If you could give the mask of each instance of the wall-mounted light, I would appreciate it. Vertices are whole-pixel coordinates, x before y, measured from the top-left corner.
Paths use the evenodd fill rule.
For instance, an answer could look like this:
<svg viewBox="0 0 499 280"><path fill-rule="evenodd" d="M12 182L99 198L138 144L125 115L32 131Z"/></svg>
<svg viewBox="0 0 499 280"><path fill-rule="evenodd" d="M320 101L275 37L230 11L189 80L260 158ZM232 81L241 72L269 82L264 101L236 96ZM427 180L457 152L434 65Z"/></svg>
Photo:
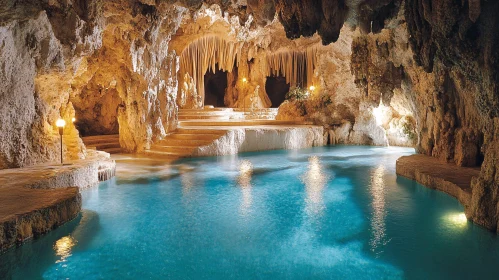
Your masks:
<svg viewBox="0 0 499 280"><path fill-rule="evenodd" d="M73 124L76 120L75 117L73 117L72 120Z"/></svg>
<svg viewBox="0 0 499 280"><path fill-rule="evenodd" d="M56 121L56 125L59 129L60 139L60 150L61 166L63 163L63 148L62 150L63 144L62 138L63 136L64 128L66 124L65 120L63 119L59 119Z"/></svg>
<svg viewBox="0 0 499 280"><path fill-rule="evenodd" d="M309 88L310 91L312 92L317 88L313 85L311 85Z"/></svg>
<svg viewBox="0 0 499 280"><path fill-rule="evenodd" d="M243 78L242 81L244 83L248 82L247 81L247 78Z"/></svg>

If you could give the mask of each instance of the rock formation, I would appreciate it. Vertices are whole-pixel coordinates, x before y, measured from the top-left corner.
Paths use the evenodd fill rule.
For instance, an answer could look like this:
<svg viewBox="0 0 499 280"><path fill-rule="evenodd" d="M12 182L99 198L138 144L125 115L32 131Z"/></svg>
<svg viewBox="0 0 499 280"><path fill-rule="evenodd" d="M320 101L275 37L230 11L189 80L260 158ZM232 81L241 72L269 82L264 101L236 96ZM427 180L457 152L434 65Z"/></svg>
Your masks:
<svg viewBox="0 0 499 280"><path fill-rule="evenodd" d="M0 168L27 166L57 159L59 146L55 121L62 116L68 124L64 136L65 155L69 158L84 158L87 154L79 135L119 133L121 146L129 152L140 152L176 128L178 107L199 107L199 98L205 95L200 83L206 70L218 67L229 71L225 104L232 107L271 106L271 101L264 89L269 73L285 76L288 82L299 80L290 64L275 66L285 56L313 50L305 56L310 63L296 63L307 68L301 83L309 93L308 99L287 101L279 109L279 118L299 118L323 125L331 143L416 146L418 152L461 166L481 166L480 175L472 181L472 201L467 210L468 217L490 229L497 230L499 219L499 168L496 162L499 157L499 70L498 21L499 3L485 0L402 0L333 0L302 1L298 0L164 1L139 0L37 1L7 0L0 9ZM230 55L220 55L221 45L234 47ZM210 50L200 49L207 40L225 42L210 45Z"/></svg>

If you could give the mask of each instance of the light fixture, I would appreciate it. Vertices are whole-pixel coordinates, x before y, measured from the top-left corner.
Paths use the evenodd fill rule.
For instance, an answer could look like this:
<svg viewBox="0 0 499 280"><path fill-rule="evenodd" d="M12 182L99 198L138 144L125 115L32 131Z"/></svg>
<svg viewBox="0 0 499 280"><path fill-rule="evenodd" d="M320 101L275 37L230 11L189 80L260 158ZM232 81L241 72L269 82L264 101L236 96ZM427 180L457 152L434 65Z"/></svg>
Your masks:
<svg viewBox="0 0 499 280"><path fill-rule="evenodd" d="M73 117L72 120L73 124L76 120L75 117Z"/></svg>
<svg viewBox="0 0 499 280"><path fill-rule="evenodd" d="M309 88L310 91L312 92L317 88L313 85L311 85Z"/></svg>
<svg viewBox="0 0 499 280"><path fill-rule="evenodd" d="M56 121L56 125L59 129L64 128L64 127L66 124L65 120L63 119L59 119Z"/></svg>
<svg viewBox="0 0 499 280"><path fill-rule="evenodd" d="M247 82L247 78L243 78L242 81L242 82L246 83Z"/></svg>
<svg viewBox="0 0 499 280"><path fill-rule="evenodd" d="M61 165L63 165L63 151L62 146L63 148L63 143L62 139L65 125L66 125L66 123L64 119L59 119L56 121L56 125L59 129L60 139L60 153Z"/></svg>

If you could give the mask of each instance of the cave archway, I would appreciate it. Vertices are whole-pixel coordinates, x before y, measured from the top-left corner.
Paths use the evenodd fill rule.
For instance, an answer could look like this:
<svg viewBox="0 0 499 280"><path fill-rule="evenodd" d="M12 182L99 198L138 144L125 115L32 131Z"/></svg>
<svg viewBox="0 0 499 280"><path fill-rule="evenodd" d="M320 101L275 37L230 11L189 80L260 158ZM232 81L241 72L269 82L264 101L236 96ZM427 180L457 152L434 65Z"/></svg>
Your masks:
<svg viewBox="0 0 499 280"><path fill-rule="evenodd" d="M277 108L284 102L286 94L288 93L290 88L290 84L286 82L286 78L282 76L268 76L266 82L265 86L265 90L268 96L272 103L271 108Z"/></svg>
<svg viewBox="0 0 499 280"><path fill-rule="evenodd" d="M205 90L204 105L211 105L215 107L225 107L224 99L228 83L228 79L227 76L228 72L220 70L216 64L216 69L217 69L214 73L210 70L207 71L204 77L204 88Z"/></svg>

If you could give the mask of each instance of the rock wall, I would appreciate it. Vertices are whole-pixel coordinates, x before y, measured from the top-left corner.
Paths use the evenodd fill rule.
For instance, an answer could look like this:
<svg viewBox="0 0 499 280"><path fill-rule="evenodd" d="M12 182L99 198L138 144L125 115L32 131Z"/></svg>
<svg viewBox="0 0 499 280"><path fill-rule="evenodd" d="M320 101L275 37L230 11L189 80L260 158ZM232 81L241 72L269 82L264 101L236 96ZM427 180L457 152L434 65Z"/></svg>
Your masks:
<svg viewBox="0 0 499 280"><path fill-rule="evenodd" d="M2 120L0 124L0 168L21 167L59 159L59 137L55 122L58 118L65 118L67 125L64 134L64 154L67 159L84 158L86 153L77 129L85 135L119 133L122 146L129 151L140 151L147 147L155 138L163 136L176 125L177 55L167 47L171 34L175 32L185 8L169 5L150 6L139 1L46 1L28 2L10 0L0 8L1 76L0 112ZM72 124L73 117L77 121Z"/></svg>

